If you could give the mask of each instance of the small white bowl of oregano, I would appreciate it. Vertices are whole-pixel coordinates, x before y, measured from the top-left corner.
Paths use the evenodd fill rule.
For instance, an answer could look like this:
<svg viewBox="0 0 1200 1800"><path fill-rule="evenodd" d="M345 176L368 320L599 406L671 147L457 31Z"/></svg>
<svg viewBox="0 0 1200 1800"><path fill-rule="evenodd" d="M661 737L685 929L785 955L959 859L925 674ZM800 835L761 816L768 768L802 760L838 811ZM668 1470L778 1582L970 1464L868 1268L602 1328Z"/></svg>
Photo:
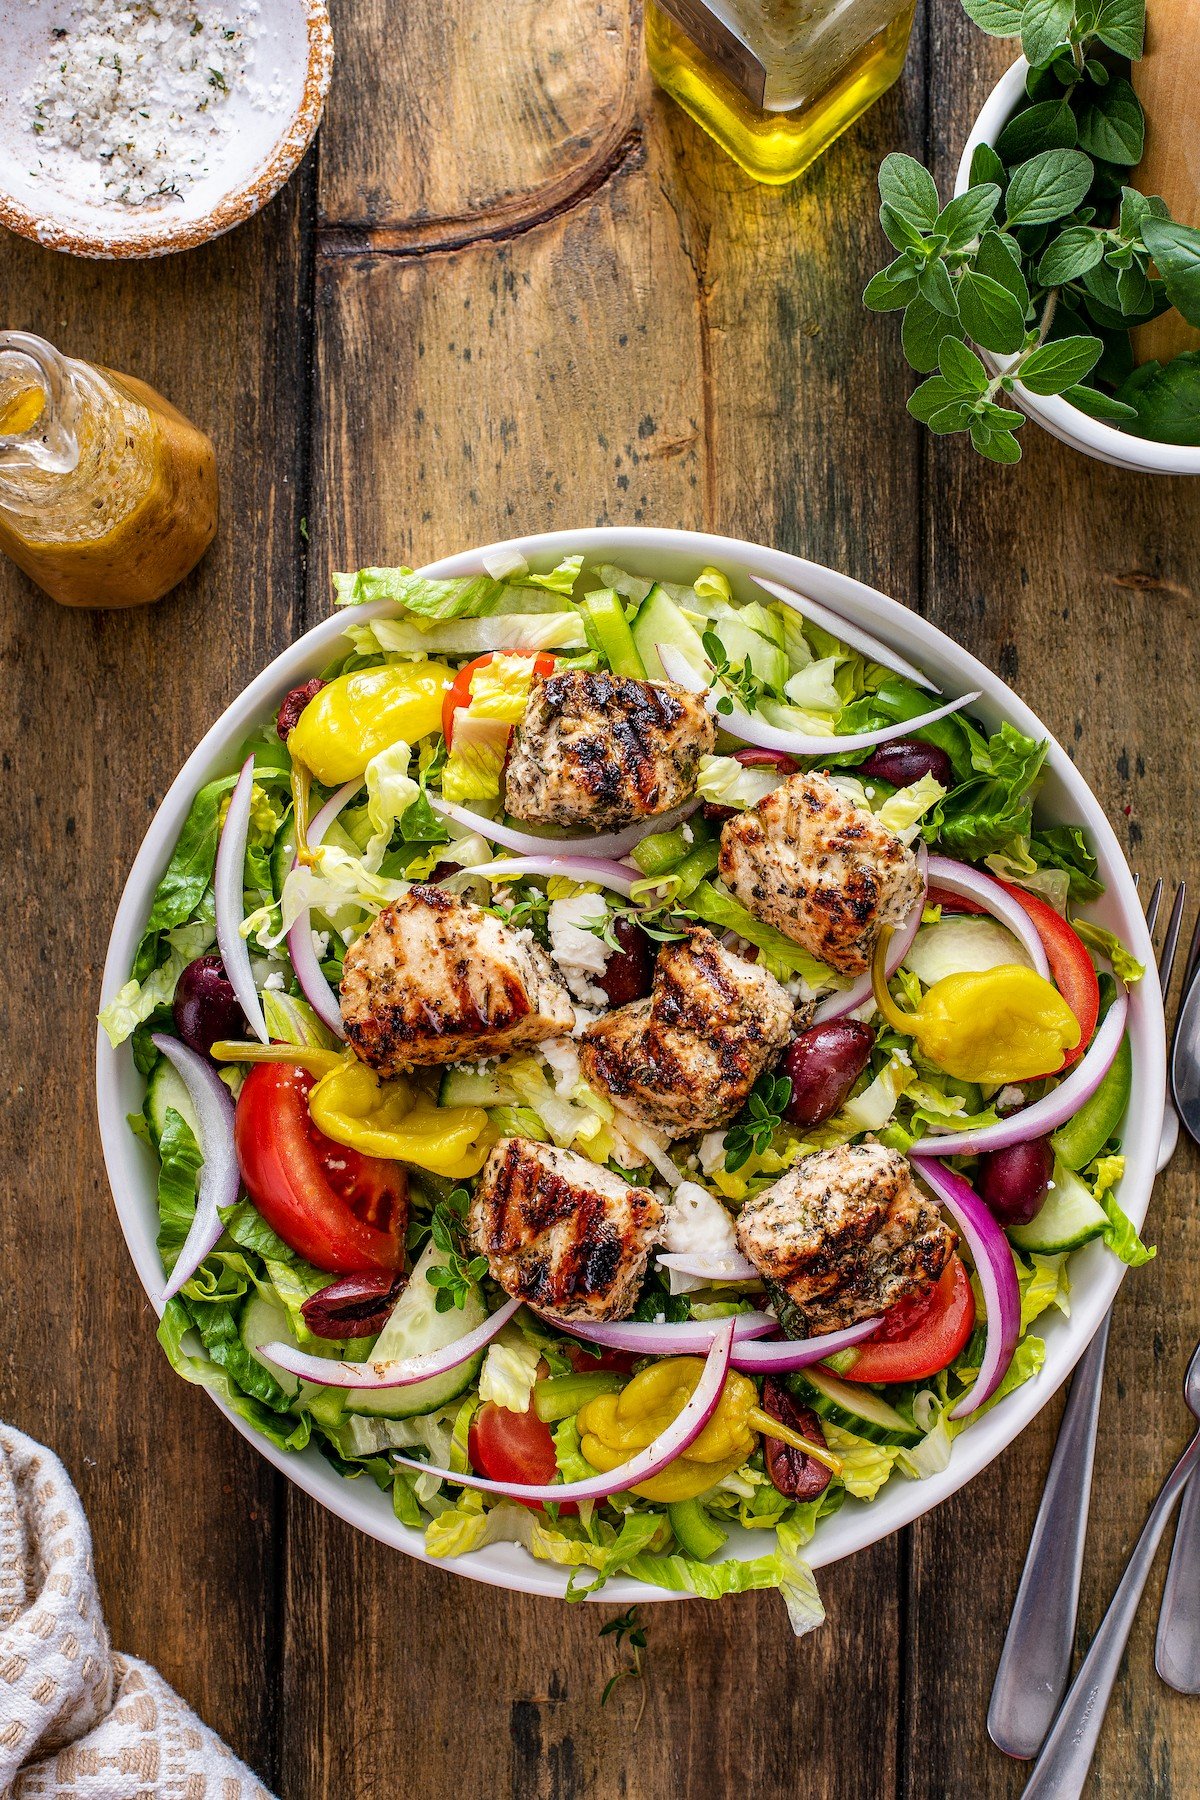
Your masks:
<svg viewBox="0 0 1200 1800"><path fill-rule="evenodd" d="M1164 203L1130 185L1143 148L1144 116L1129 79L1129 63L1143 52L1145 4L1098 9L1034 0L962 0L966 11L990 36L1020 36L1024 53L996 85L966 142L952 199L943 207L931 174L912 158L894 153L880 167L881 226L898 254L868 285L863 300L873 311L904 310L902 341L907 361L926 377L907 403L912 414L939 434L967 431L977 451L997 462L1018 462L1024 414L1090 457L1143 472L1200 474L1200 351L1186 351L1167 363L1135 364L1129 331L1174 306L1194 325L1200 325L1200 231L1173 222Z"/></svg>

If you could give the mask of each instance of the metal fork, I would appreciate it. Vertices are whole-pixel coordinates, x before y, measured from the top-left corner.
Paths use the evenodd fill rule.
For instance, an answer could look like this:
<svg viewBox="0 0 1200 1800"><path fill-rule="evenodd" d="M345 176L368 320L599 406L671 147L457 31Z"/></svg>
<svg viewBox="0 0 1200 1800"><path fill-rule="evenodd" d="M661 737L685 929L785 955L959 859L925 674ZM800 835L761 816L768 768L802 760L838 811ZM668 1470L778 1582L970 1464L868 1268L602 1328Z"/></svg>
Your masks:
<svg viewBox="0 0 1200 1800"><path fill-rule="evenodd" d="M1054 1720L1070 1677L1102 1384L1111 1318L1110 1307L1076 1368L995 1680L986 1724L993 1742L1008 1755L1025 1760L1036 1755ZM1168 990L1180 933L1186 886L1178 883L1159 959L1159 979L1164 996ZM1146 907L1146 923L1152 934L1162 905L1163 883L1157 880Z"/></svg>

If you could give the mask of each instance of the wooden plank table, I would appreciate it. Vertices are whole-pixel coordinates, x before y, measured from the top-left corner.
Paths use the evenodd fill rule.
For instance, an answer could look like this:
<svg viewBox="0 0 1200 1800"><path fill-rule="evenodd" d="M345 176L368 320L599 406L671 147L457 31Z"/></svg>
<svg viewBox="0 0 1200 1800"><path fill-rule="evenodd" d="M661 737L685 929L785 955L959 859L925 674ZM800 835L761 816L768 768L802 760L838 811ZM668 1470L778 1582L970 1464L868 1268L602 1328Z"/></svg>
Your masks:
<svg viewBox="0 0 1200 1800"><path fill-rule="evenodd" d="M0 1412L63 1454L88 1506L114 1642L152 1660L287 1800L329 1795L671 1796L734 1793L910 1800L1018 1795L1023 1775L986 1742L986 1699L1060 1411L1057 1401L1000 1461L927 1520L822 1576L830 1623L796 1645L773 1595L653 1610L644 1716L631 1683L602 1711L598 1694L618 1660L596 1610L501 1594L412 1563L356 1535L279 1478L162 1359L111 1208L93 1117L91 1064L98 977L119 887L148 820L189 747L263 662L327 609L331 569L432 557L514 532L618 520L710 528L774 543L848 570L930 616L1016 685L1069 746L1142 871L1200 878L1195 836L1200 677L1200 484L1132 477L1080 458L1029 426L1020 467L1002 471L908 421L895 324L864 314L858 296L885 251L875 220L874 171L891 147L930 157L945 188L970 121L1006 57L947 0L925 0L903 82L800 183L782 192L757 188L649 86L625 0L343 0L336 10L339 61L322 141L286 193L255 222L200 252L144 266L73 262L7 237L0 248L6 321L150 380L212 432L220 451L224 517L218 544L184 589L154 610L109 616L59 611L5 564L0 589L8 699L1 834L8 903L9 1058L2 1117ZM1160 1259L1127 1282L1114 1329L1080 1625L1090 1633L1186 1422L1178 1381L1200 1325L1195 1159L1182 1151L1154 1201ZM1196 1713L1153 1676L1154 1606L1145 1606L1095 1767L1097 1795L1187 1800L1200 1793Z"/></svg>

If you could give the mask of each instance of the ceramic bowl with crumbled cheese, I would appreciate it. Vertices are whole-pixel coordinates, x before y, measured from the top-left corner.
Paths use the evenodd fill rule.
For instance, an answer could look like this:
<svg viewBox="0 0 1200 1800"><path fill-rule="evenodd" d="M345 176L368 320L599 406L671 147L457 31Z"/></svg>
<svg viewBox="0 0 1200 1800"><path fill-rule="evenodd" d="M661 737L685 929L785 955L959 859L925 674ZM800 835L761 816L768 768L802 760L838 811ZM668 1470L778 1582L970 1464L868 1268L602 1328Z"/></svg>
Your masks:
<svg viewBox="0 0 1200 1800"><path fill-rule="evenodd" d="M325 0L130 0L0 0L0 36L6 47L6 79L0 94L0 224L55 249L93 257L152 257L192 247L232 228L265 205L295 170L318 126L332 72L332 36Z"/></svg>

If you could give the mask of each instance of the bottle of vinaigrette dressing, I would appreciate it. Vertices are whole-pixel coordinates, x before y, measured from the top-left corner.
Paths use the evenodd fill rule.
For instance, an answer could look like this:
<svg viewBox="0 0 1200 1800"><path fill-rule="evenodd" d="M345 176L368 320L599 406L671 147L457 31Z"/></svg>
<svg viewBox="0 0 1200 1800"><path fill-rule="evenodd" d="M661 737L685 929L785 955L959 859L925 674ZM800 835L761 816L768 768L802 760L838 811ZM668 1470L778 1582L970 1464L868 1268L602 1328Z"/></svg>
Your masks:
<svg viewBox="0 0 1200 1800"><path fill-rule="evenodd" d="M0 548L56 601L73 606L122 607L157 601L195 566L215 534L218 514L216 464L212 441L151 388L137 379L61 356L50 344L30 333L0 331Z"/></svg>
<svg viewBox="0 0 1200 1800"><path fill-rule="evenodd" d="M645 33L648 62L655 80L744 168L759 181L781 185L797 177L898 78L906 55L916 0L645 0Z"/></svg>

